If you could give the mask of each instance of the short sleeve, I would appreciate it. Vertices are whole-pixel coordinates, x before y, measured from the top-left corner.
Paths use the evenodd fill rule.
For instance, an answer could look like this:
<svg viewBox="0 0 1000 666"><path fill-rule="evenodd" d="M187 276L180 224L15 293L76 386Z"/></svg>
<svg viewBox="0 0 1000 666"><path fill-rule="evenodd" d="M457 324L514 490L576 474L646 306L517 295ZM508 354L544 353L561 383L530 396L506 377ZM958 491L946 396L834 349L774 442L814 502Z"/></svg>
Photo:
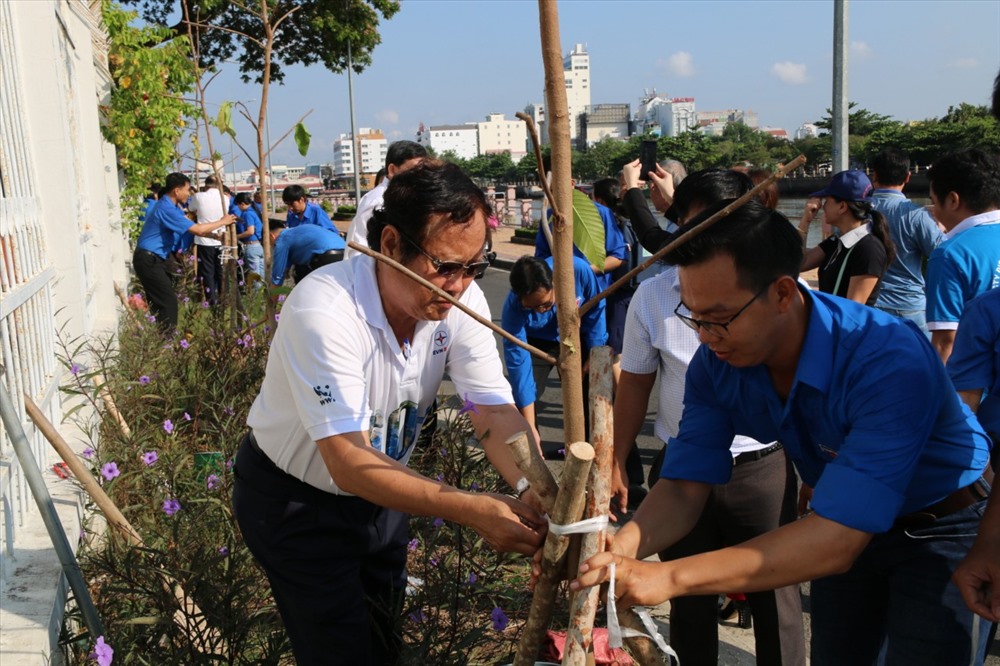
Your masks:
<svg viewBox="0 0 1000 666"><path fill-rule="evenodd" d="M510 404L514 402L510 385L503 375L503 368L497 351L495 339L488 329L464 314L455 318L455 336L449 349L446 369L456 388L458 394L476 404L487 405ZM487 320L491 319L490 309L483 293L476 284L467 289L463 302Z"/></svg>
<svg viewBox="0 0 1000 666"><path fill-rule="evenodd" d="M980 297L969 303L961 318L952 353L947 362L947 369L956 390L961 391L982 389L989 390L997 383L996 371L1000 363L1000 291L994 291ZM991 313L990 306L996 309Z"/></svg>
<svg viewBox="0 0 1000 666"><path fill-rule="evenodd" d="M653 345L649 325L646 320L647 312L646 304L652 294L649 286L652 282L647 281L639 286L629 305L626 318L623 346L621 357L621 370L635 374L648 374L655 373L658 369L658 353Z"/></svg>
<svg viewBox="0 0 1000 666"><path fill-rule="evenodd" d="M931 330L952 330L957 328L965 303L963 285L966 279L954 261L945 251L947 244L943 244L932 253L927 270L927 308L926 319Z"/></svg>

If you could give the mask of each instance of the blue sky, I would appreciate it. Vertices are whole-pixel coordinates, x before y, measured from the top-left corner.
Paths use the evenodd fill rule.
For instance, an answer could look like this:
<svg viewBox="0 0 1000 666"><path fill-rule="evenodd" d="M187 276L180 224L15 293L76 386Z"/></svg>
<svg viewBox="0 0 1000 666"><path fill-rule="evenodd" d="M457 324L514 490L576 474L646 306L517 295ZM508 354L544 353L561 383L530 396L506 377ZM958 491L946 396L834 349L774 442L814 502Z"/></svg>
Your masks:
<svg viewBox="0 0 1000 666"><path fill-rule="evenodd" d="M559 4L562 51L566 53L577 43L584 43L591 57L592 103L629 102L634 112L644 88L674 96L695 97L698 110L748 108L758 112L760 124L794 131L800 124L820 119L831 102L833 0L757 1L562 0ZM511 117L531 101L544 102L537 3L532 0L403 0L399 14L379 27L383 42L375 49L372 67L354 78L356 125L382 129L390 140L413 137L420 122L430 125L479 121L492 111ZM907 121L943 115L949 106L965 102L986 105L1000 61L1000 0L951 0L947 1L849 0L850 75L848 85L849 98L870 110ZM272 139L276 139L310 108L314 110L305 122L314 139L307 157L300 157L290 139L274 150L273 164L332 162L332 141L350 130L347 77L316 66L289 68L284 85L272 87L269 120ZM259 99L259 88L240 82L233 65L211 85L207 96L213 101ZM251 129L235 124L246 146L253 145Z"/></svg>

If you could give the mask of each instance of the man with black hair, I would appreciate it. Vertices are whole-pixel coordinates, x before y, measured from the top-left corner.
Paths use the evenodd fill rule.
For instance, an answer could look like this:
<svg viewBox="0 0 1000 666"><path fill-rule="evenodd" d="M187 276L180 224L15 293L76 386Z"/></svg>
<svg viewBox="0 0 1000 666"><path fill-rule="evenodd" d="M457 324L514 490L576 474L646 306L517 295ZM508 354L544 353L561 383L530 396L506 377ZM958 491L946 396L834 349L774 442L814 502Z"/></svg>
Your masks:
<svg viewBox="0 0 1000 666"><path fill-rule="evenodd" d="M347 241L368 247L367 232L368 223L374 211L382 205L384 194L392 178L397 175L419 164L427 155L426 149L421 145L408 139L391 143L387 151L383 177L381 181L377 181L375 187L364 195L358 203L356 214L348 228ZM359 253L353 249L347 248L345 257L349 258Z"/></svg>
<svg viewBox="0 0 1000 666"><path fill-rule="evenodd" d="M202 284L206 301L212 305L219 304L223 287L222 250L222 230L220 226L214 234L195 235L193 242L196 247L197 259L197 275ZM205 178L203 189L189 198L188 210L196 214L197 224L208 224L229 214L230 198L225 195L217 178L213 174Z"/></svg>
<svg viewBox="0 0 1000 666"><path fill-rule="evenodd" d="M178 305L168 259L180 236L187 232L199 238L212 235L216 230L233 223L234 219L229 215L221 215L218 219L202 223L192 223L184 214L180 207L189 200L191 193L190 179L182 173L171 173L167 177L161 196L147 212L133 258L133 267L144 289L151 313L156 317L158 325L166 332L171 332L176 328L178 320Z"/></svg>
<svg viewBox="0 0 1000 666"><path fill-rule="evenodd" d="M266 571L299 666L390 665L397 663L402 640L397 622L405 588L409 514L440 517L471 528L496 550L532 554L541 546L545 531L536 494L519 482L522 477L505 442L529 426L514 406L492 333L435 293L389 266L364 255L318 269L294 289L284 305L260 391L247 417L251 429L241 442L234 466L234 512L250 551ZM368 228L369 246L399 262L488 319L489 306L474 278L488 268L484 253L490 209L482 191L455 165L436 162L421 165L394 178ZM469 406L468 413L490 462L522 498L464 490L420 475L406 466L446 373Z"/></svg>
<svg viewBox="0 0 1000 666"><path fill-rule="evenodd" d="M339 234L326 212L322 207L308 200L307 192L301 185L289 185L282 191L282 200L288 208L286 219L286 225L289 229L308 224Z"/></svg>
<svg viewBox="0 0 1000 666"><path fill-rule="evenodd" d="M605 582L614 563L618 606L654 605L678 596L772 589L811 580L812 665L875 664L883 650L887 665L982 664L987 633L949 582L950 573L971 546L990 491L989 440L967 407L960 401L927 338L909 322L862 305L803 287L797 279L803 253L801 235L784 216L752 200L667 256L679 269L681 298L674 313L698 333L702 343L687 372L684 408L677 435L670 439L660 479L629 524L616 533L611 549L584 562L571 590ZM810 515L741 544L667 563L642 560L678 540L692 529L714 484L725 483L733 472L731 444L737 433L762 441L781 441L805 483L814 488Z"/></svg>
<svg viewBox="0 0 1000 666"><path fill-rule="evenodd" d="M253 201L250 194L246 192L241 192L235 196L235 204L240 214L236 227L237 239L242 246L243 259L247 269L262 278L264 277L264 259L262 242L263 232L263 225L259 216L253 207Z"/></svg>
<svg viewBox="0 0 1000 666"><path fill-rule="evenodd" d="M945 239L933 252L927 265L927 320L932 342L944 363L948 361L965 304L985 291L1000 286L1000 158L975 148L948 154L936 161L929 171L930 187L935 216L945 229Z"/></svg>
<svg viewBox="0 0 1000 666"><path fill-rule="evenodd" d="M940 229L926 208L912 202L902 192L910 178L910 161L906 152L894 147L887 147L878 153L872 161L874 191L871 197L871 206L885 216L895 249L895 257L883 275L875 307L896 316L909 319L926 332L926 302L923 265L944 237Z"/></svg>

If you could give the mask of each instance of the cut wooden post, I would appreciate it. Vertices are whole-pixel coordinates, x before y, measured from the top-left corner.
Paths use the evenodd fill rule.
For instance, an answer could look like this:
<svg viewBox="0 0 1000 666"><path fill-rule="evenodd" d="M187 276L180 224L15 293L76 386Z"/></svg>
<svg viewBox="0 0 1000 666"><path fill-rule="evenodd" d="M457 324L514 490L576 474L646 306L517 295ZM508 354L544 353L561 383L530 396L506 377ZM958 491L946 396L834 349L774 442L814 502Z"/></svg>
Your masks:
<svg viewBox="0 0 1000 666"><path fill-rule="evenodd" d="M558 485L541 455L537 446L531 443L526 432L522 431L509 438L506 442L519 469L529 482L532 490L541 502L543 510L548 513L552 512L559 489Z"/></svg>
<svg viewBox="0 0 1000 666"><path fill-rule="evenodd" d="M561 571L560 564L569 546L569 537L557 535L550 528L543 550L540 575L536 584L528 619L522 632L513 666L533 666L541 644L550 621ZM565 525L580 521L585 506L585 490L594 456L594 448L586 442L575 442L566 447L566 460L560 488L550 516L550 524Z"/></svg>
<svg viewBox="0 0 1000 666"><path fill-rule="evenodd" d="M590 468L589 489L584 516L588 518L607 515L611 497L611 471L613 456L613 398L612 349L606 345L592 349L590 359L590 394L591 436L595 453L594 464ZM570 605L570 617L563 665L582 666L586 663L588 654L592 651L593 626L599 601L599 588L595 587L572 594ZM568 575L575 576L575 569L580 561L585 561L606 548L606 530L582 535L576 567L572 564Z"/></svg>
<svg viewBox="0 0 1000 666"><path fill-rule="evenodd" d="M622 640L630 653L640 666L671 666L671 659L662 653L651 638L641 637L627 637ZM618 613L619 624L621 628L628 628L645 634L646 630L641 621L631 610L625 610Z"/></svg>
<svg viewBox="0 0 1000 666"><path fill-rule="evenodd" d="M116 423L123 436L126 438L131 438L131 432L129 427L117 408L115 401L108 390L106 381L102 374L94 374L93 381L100 397L109 413Z"/></svg>

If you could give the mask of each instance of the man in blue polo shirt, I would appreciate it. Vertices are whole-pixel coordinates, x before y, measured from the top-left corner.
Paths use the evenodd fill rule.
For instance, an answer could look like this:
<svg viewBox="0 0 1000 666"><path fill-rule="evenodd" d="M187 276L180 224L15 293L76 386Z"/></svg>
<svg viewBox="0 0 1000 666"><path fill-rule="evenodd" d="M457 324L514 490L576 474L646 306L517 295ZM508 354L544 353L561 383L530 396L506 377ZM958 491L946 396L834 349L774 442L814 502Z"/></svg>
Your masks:
<svg viewBox="0 0 1000 666"><path fill-rule="evenodd" d="M282 286L289 265L293 266L293 278L297 284L312 271L321 266L343 260L345 243L339 234L313 224L306 224L293 228L288 228L279 220L272 220L269 229L269 234L272 246L272 268L271 283L275 286Z"/></svg>
<svg viewBox="0 0 1000 666"><path fill-rule="evenodd" d="M308 201L306 191L300 185L290 185L283 190L282 199L288 208L286 223L286 227L290 229L303 225L311 224L337 233L336 229L326 212L318 204Z"/></svg>
<svg viewBox="0 0 1000 666"><path fill-rule="evenodd" d="M501 319L502 329L554 356L559 357L559 337L556 304L552 270L553 258L542 259L525 255L516 261L509 275L511 290L503 305ZM504 356L516 406L535 429L535 402L540 397L544 379L552 369L545 361L538 360L539 376L536 380L534 360L530 353L505 339L503 343ZM604 300L581 317L580 336L585 359L589 358L589 349L606 344L607 336ZM595 296L601 291L589 263L574 255L573 262L576 299L578 307Z"/></svg>
<svg viewBox="0 0 1000 666"><path fill-rule="evenodd" d="M883 275L875 307L896 316L909 319L926 331L926 303L923 264L942 240L944 235L926 208L909 200L902 191L910 179L910 161L906 152L894 147L887 147L878 153L872 161L874 190L871 199L872 207L885 216L895 249L895 257Z"/></svg>
<svg viewBox="0 0 1000 666"><path fill-rule="evenodd" d="M573 589L605 581L612 561L616 566L618 600L623 606L657 604L675 596L765 590L811 580L812 665L874 664L884 647L886 664L978 664L983 660L987 630L965 606L949 575L971 546L990 490L989 439L953 389L929 341L912 323L843 299L805 289L797 280L803 250L800 235L784 216L752 201L667 256L678 267L682 298L674 313L699 333L702 345L692 360L686 378L684 409L677 436L670 439L660 479L631 521L616 534L611 551L583 563ZM641 559L677 541L693 527L713 484L728 482L732 469L731 442L737 433L762 441L781 441L805 483L814 488L809 516L739 545L671 562L646 562Z"/></svg>
<svg viewBox="0 0 1000 666"><path fill-rule="evenodd" d="M188 232L196 236L211 236L214 231L235 221L231 215L225 215L216 221L195 224L189 220L179 206L185 203L191 195L191 180L182 173L170 173L165 181L164 194L146 214L144 222L133 257L133 267L143 287L150 310L163 330L167 332L176 329L178 318L178 304L167 259L177 243L178 237Z"/></svg>
<svg viewBox="0 0 1000 666"><path fill-rule="evenodd" d="M253 207L251 195L245 191L235 196L235 204L240 212L240 216L236 223L237 239L242 243L243 256L247 269L264 278L264 258L262 242L263 226L261 219Z"/></svg>
<svg viewBox="0 0 1000 666"><path fill-rule="evenodd" d="M946 230L945 239L932 254L927 266L927 325L931 332L932 342L943 362L947 362L965 305L975 297L990 289L1000 286L1000 158L977 149L967 149L944 156L934 163L929 173L931 196L936 217Z"/></svg>

